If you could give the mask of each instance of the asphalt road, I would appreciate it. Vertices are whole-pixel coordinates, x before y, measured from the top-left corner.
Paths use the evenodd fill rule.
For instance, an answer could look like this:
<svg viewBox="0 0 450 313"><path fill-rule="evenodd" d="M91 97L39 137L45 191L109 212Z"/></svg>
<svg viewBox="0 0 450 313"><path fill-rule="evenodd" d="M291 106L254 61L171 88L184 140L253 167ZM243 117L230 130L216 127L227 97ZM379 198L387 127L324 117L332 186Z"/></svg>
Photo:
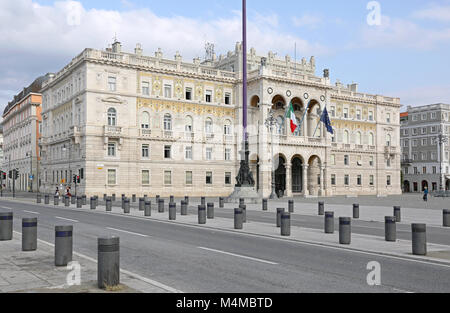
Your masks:
<svg viewBox="0 0 450 313"><path fill-rule="evenodd" d="M185 292L205 293L212 292L246 292L257 293L274 292L278 293L305 292L450 292L450 266L350 251L337 248L330 248L288 241L181 225L165 222L86 211L75 211L0 200L0 210L13 209L15 214L14 230L21 232L21 217L37 216L39 220L38 238L53 244L54 240L54 225L74 225L74 250L93 258L97 259L97 237L115 235L121 237L121 267ZM367 283L366 278L369 271L366 267L370 261L377 261L381 264L382 286L371 287Z"/></svg>

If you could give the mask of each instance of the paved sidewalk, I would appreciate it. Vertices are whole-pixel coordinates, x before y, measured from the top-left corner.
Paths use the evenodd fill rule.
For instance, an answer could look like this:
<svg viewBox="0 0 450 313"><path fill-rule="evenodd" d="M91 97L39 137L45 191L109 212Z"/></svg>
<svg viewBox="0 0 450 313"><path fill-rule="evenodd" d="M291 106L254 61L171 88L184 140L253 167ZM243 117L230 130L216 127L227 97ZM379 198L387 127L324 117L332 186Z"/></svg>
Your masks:
<svg viewBox="0 0 450 313"><path fill-rule="evenodd" d="M67 284L67 275L72 271L66 267L55 267L54 262L54 251L53 247L39 240L37 251L29 252L22 252L21 247L21 234L14 232L12 241L0 241L0 292L27 293L103 293L112 292L99 289L97 286L97 265L95 261L87 259L75 253L73 256L73 261L77 261L81 267L81 285L69 287ZM121 288L114 292L119 293L162 293L166 291L126 274L121 273Z"/></svg>

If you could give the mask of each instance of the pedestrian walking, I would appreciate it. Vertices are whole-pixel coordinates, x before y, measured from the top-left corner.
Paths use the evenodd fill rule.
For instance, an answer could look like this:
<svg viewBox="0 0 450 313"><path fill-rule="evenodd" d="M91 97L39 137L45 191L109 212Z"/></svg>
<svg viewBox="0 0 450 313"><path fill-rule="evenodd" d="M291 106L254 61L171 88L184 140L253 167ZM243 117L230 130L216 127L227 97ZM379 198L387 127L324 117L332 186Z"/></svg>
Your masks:
<svg viewBox="0 0 450 313"><path fill-rule="evenodd" d="M428 189L426 186L424 190L423 200L426 202L428 201L428 193L429 195Z"/></svg>

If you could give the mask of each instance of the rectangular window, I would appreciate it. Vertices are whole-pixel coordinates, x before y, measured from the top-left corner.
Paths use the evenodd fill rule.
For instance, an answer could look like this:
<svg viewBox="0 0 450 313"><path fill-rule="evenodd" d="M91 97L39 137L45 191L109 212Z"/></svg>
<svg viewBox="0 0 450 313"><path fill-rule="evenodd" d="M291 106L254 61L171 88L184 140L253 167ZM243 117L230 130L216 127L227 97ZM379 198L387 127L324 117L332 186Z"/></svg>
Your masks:
<svg viewBox="0 0 450 313"><path fill-rule="evenodd" d="M422 172L423 170L422 174L427 174L427 167L423 167Z"/></svg>
<svg viewBox="0 0 450 313"><path fill-rule="evenodd" d="M206 148L206 160L212 160L212 148Z"/></svg>
<svg viewBox="0 0 450 313"><path fill-rule="evenodd" d="M422 139L422 146L427 146L427 139Z"/></svg>
<svg viewBox="0 0 450 313"><path fill-rule="evenodd" d="M225 103L226 105L230 105L231 103L231 94L229 93L225 93Z"/></svg>
<svg viewBox="0 0 450 313"><path fill-rule="evenodd" d="M116 156L116 147L115 143L108 143L108 156L112 157Z"/></svg>
<svg viewBox="0 0 450 313"><path fill-rule="evenodd" d="M357 120L361 120L361 110L357 110L356 116Z"/></svg>
<svg viewBox="0 0 450 313"><path fill-rule="evenodd" d="M368 114L369 120L369 121L373 121L374 120L373 111L369 111L369 116Z"/></svg>
<svg viewBox="0 0 450 313"><path fill-rule="evenodd" d="M149 82L142 82L142 94L148 96L149 94Z"/></svg>
<svg viewBox="0 0 450 313"><path fill-rule="evenodd" d="M391 123L391 117L390 113L387 113L386 120L387 123Z"/></svg>
<svg viewBox="0 0 450 313"><path fill-rule="evenodd" d="M330 161L331 165L336 165L336 156L335 155L331 155Z"/></svg>
<svg viewBox="0 0 450 313"><path fill-rule="evenodd" d="M149 185L150 183L150 171L148 170L142 170L142 185Z"/></svg>
<svg viewBox="0 0 450 313"><path fill-rule="evenodd" d="M330 109L331 117L335 117L335 115L336 111L335 106L331 106L331 111Z"/></svg>
<svg viewBox="0 0 450 313"><path fill-rule="evenodd" d="M149 146L148 144L144 144L143 146L142 144L142 158L149 158Z"/></svg>
<svg viewBox="0 0 450 313"><path fill-rule="evenodd" d="M387 177L387 186L391 186L391 177L389 174Z"/></svg>
<svg viewBox="0 0 450 313"><path fill-rule="evenodd" d="M170 159L171 157L171 146L166 145L164 148L164 158L166 159Z"/></svg>
<svg viewBox="0 0 450 313"><path fill-rule="evenodd" d="M164 85L164 97L167 98L172 98L172 89L171 85Z"/></svg>
<svg viewBox="0 0 450 313"><path fill-rule="evenodd" d="M362 185L362 177L363 176L359 175L357 177L357 185L360 186Z"/></svg>
<svg viewBox="0 0 450 313"><path fill-rule="evenodd" d="M231 172L226 172L225 175L225 185L231 185Z"/></svg>
<svg viewBox="0 0 450 313"><path fill-rule="evenodd" d="M416 167L412 168L414 169L414 174L416 174L417 176L418 172L418 168Z"/></svg>
<svg viewBox="0 0 450 313"><path fill-rule="evenodd" d="M172 183L171 171L164 171L164 184L167 185L171 185Z"/></svg>
<svg viewBox="0 0 450 313"><path fill-rule="evenodd" d="M205 101L208 103L211 103L212 99L212 91L210 90L206 90L206 97Z"/></svg>
<svg viewBox="0 0 450 313"><path fill-rule="evenodd" d="M386 163L387 167L391 167L391 160L392 159L388 158Z"/></svg>
<svg viewBox="0 0 450 313"><path fill-rule="evenodd" d="M212 183L212 172L206 172L206 183L207 185L211 185Z"/></svg>
<svg viewBox="0 0 450 313"><path fill-rule="evenodd" d="M344 184L345 186L349 186L349 175L345 175L344 178Z"/></svg>
<svg viewBox="0 0 450 313"><path fill-rule="evenodd" d="M344 155L344 165L349 165L349 156L348 155Z"/></svg>
<svg viewBox="0 0 450 313"><path fill-rule="evenodd" d="M336 184L336 176L337 175L333 174L331 176L331 185L335 186Z"/></svg>
<svg viewBox="0 0 450 313"><path fill-rule="evenodd" d="M188 88L190 87L186 88L186 94L185 92L186 98L186 100L192 100L192 88Z"/></svg>
<svg viewBox="0 0 450 313"><path fill-rule="evenodd" d="M227 148L226 150L225 148L225 161L230 161L231 159L231 149Z"/></svg>
<svg viewBox="0 0 450 313"><path fill-rule="evenodd" d="M109 78L108 76L108 80L109 90L112 91L116 91L116 77L114 77L110 76Z"/></svg>
<svg viewBox="0 0 450 313"><path fill-rule="evenodd" d="M348 108L344 108L344 118L348 118L349 115L348 114L349 111Z"/></svg>
<svg viewBox="0 0 450 313"><path fill-rule="evenodd" d="M114 169L108 169L108 184L111 185L115 185L116 183L116 170Z"/></svg>
<svg viewBox="0 0 450 313"><path fill-rule="evenodd" d="M193 175L192 171L186 171L186 185L192 185L193 183Z"/></svg>
<svg viewBox="0 0 450 313"><path fill-rule="evenodd" d="M374 186L374 175L370 175L369 181L369 185L372 186Z"/></svg>
<svg viewBox="0 0 450 313"><path fill-rule="evenodd" d="M192 146L189 146L185 148L185 156L186 160L191 160L193 159L192 154Z"/></svg>
<svg viewBox="0 0 450 313"><path fill-rule="evenodd" d="M433 161L437 159L437 155L436 152L432 152L431 155L431 160L433 160Z"/></svg>

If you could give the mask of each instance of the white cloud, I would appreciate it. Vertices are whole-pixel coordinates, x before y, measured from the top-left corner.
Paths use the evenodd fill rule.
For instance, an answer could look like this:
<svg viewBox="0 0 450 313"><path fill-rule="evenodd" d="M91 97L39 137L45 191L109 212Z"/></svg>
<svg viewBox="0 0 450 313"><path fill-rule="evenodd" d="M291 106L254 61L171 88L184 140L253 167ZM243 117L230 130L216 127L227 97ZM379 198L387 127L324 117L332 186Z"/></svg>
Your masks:
<svg viewBox="0 0 450 313"><path fill-rule="evenodd" d="M450 22L450 6L436 6L436 5L429 8L416 11L411 15L414 17L420 19L428 19L441 22Z"/></svg>
<svg viewBox="0 0 450 313"><path fill-rule="evenodd" d="M410 48L424 50L431 50L439 45L450 43L450 28L442 28L438 29L422 27L411 21L399 18L391 18L387 16L383 16L382 21L380 26L364 26L362 33L362 43L364 47L383 47L388 45L392 47Z"/></svg>
<svg viewBox="0 0 450 313"><path fill-rule="evenodd" d="M432 104L439 103L450 103L450 85L433 85L429 86L416 87L408 89L391 92L401 99L401 103L406 106L416 106Z"/></svg>
<svg viewBox="0 0 450 313"><path fill-rule="evenodd" d="M180 16L163 17L157 15L149 9L135 9L128 7L127 11L119 11L96 9L86 9L79 1L59 1L50 6L39 5L31 0L0 1L0 38L2 38L2 49L0 49L0 77L5 77L7 71L13 81L20 81L19 84L10 83L0 87L4 90L19 90L29 84L38 76L47 72L57 71L85 48L105 49L111 42L116 32L126 51L132 51L137 43L142 43L145 55L151 55L161 46L166 57L172 57L178 50L183 56L184 60L190 60L194 57L204 55L204 45L206 41L215 43L217 53L224 53L234 49L236 42L241 41L241 20L240 13L236 12L229 18L212 18L208 20L202 20ZM282 31L278 23L277 14L264 15L256 13L248 20L248 33L249 47L254 47L258 54L266 54L268 50L276 51L280 55L290 52L295 41L304 56L317 55L328 51L323 47ZM124 5L132 3L128 1L123 1ZM5 105L4 98L0 98L3 102L0 105Z"/></svg>
<svg viewBox="0 0 450 313"><path fill-rule="evenodd" d="M316 28L322 23L323 23L323 18L320 17L315 15L306 14L300 17L293 17L292 20L293 24L297 27L301 27Z"/></svg>

